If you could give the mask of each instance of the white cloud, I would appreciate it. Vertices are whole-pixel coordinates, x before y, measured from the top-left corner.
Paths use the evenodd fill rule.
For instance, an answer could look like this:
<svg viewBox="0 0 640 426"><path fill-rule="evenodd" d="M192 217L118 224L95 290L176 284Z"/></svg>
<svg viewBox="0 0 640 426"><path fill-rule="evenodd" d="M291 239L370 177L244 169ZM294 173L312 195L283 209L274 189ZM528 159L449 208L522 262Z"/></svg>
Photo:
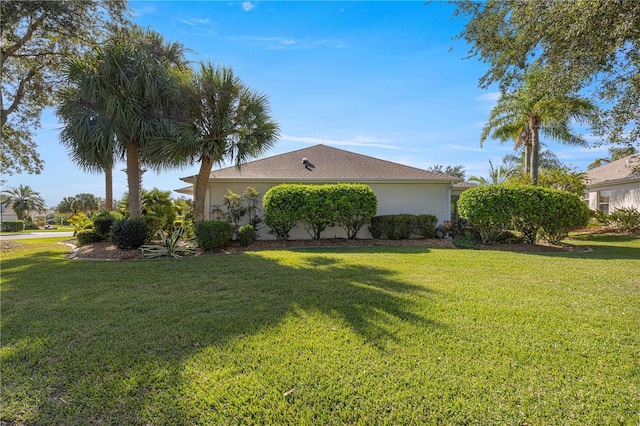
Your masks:
<svg viewBox="0 0 640 426"><path fill-rule="evenodd" d="M252 10L255 6L251 1L246 1L242 3L242 9L248 12Z"/></svg>
<svg viewBox="0 0 640 426"><path fill-rule="evenodd" d="M498 100L500 96L500 92L499 91L497 92L488 92L481 95L475 98L475 100L480 101L490 101L494 102Z"/></svg>
<svg viewBox="0 0 640 426"><path fill-rule="evenodd" d="M312 145L321 144L336 146L367 147L395 150L401 149L402 148L391 143L386 139L374 136L361 136L359 135L353 138L343 139L331 139L318 137L300 136L282 134L280 140L288 142L294 142L308 144Z"/></svg>
<svg viewBox="0 0 640 426"><path fill-rule="evenodd" d="M207 18L201 19L203 18L178 18L178 21L182 23L190 26L209 25L211 24L211 21Z"/></svg>

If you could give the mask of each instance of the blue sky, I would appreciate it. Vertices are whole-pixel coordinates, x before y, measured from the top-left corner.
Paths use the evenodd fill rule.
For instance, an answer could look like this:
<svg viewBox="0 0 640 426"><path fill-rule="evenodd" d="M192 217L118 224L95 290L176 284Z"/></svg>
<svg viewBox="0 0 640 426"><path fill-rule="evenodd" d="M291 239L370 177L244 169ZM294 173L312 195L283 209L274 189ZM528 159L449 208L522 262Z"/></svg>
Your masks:
<svg viewBox="0 0 640 426"><path fill-rule="evenodd" d="M404 2L300 2L129 1L137 23L155 29L169 40L180 42L190 49L189 59L231 66L245 84L268 95L273 116L281 126L281 137L269 156L321 143L336 147L425 169L436 164L465 166L468 175L487 176L489 159L498 164L504 154L512 152L511 145L488 140L480 149L479 135L498 95L497 88L482 91L476 84L488 67L477 59L464 59L469 49L464 41L452 39L463 29L464 20L452 18L453 6L444 3ZM102 175L84 173L70 161L58 138L60 125L52 111L45 111L36 140L46 168L40 175L4 175L4 188L27 184L41 194L48 206L55 207L64 197L86 192L104 197L104 179ZM581 170L595 158L606 155L606 148L588 149L546 143L564 163ZM146 172L142 185L148 189L174 190L186 186L179 178L197 173L198 165L160 174ZM123 163L114 172L114 195L118 200L127 189Z"/></svg>

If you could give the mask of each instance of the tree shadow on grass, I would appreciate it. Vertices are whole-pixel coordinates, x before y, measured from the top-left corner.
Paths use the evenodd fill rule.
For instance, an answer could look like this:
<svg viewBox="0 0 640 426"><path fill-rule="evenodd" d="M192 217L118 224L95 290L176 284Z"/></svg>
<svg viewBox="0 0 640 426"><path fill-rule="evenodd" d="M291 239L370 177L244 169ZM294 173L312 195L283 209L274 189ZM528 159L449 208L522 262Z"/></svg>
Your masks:
<svg viewBox="0 0 640 426"><path fill-rule="evenodd" d="M3 265L3 281L12 289L3 296L3 347L2 352L6 401L0 417L4 423L101 423L140 424L149 421L148 406L157 395L180 386L184 362L205 348L222 347L230 342L277 326L286 318L298 311L317 312L343 324L361 337L365 345L380 351L396 339L392 323L405 322L425 328L437 328L442 326L416 313L413 305L416 297L429 298L429 289L401 280L392 269L372 265L362 260L352 261L330 252L315 249L294 254L285 252L253 253L148 262L58 262L37 254L30 258L28 269L10 270L18 264ZM180 411L165 400L158 422L173 421Z"/></svg>

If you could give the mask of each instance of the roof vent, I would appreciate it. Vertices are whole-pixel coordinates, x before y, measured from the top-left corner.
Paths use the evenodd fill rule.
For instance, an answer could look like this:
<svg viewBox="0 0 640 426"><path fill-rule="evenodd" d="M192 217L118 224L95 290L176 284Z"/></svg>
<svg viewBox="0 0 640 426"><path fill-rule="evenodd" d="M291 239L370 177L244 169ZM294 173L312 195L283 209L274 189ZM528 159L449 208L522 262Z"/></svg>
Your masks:
<svg viewBox="0 0 640 426"><path fill-rule="evenodd" d="M302 159L302 163L307 170L311 170L316 167L305 157Z"/></svg>

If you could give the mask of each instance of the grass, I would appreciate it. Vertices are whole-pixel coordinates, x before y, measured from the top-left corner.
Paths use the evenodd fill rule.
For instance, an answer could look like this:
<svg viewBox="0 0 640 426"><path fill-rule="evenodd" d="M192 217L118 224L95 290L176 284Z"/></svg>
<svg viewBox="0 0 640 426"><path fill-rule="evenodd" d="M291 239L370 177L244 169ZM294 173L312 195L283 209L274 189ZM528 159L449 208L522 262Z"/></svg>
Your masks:
<svg viewBox="0 0 640 426"><path fill-rule="evenodd" d="M173 424L369 424L638 424L640 415L640 238L589 235L576 242L594 248L590 253L534 254L449 249L383 248L285 250L191 258L115 262L66 260L66 248L49 239L23 241L21 247L2 252L2 400L0 424Z"/></svg>

